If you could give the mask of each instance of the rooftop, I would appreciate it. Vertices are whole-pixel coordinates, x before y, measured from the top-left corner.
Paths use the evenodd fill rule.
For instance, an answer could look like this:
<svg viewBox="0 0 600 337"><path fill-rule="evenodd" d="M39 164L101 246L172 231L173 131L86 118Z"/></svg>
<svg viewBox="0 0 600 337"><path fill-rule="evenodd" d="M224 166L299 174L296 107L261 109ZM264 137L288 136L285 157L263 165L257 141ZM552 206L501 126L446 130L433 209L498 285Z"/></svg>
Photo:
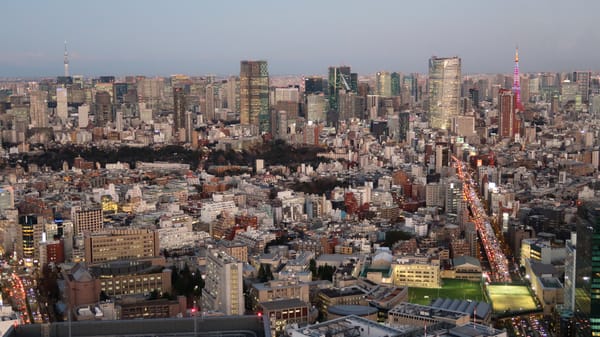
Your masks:
<svg viewBox="0 0 600 337"><path fill-rule="evenodd" d="M366 291L359 287L354 286L352 287L340 288L322 289L321 291L322 293L330 298L340 297L347 296L363 295L367 295Z"/></svg>
<svg viewBox="0 0 600 337"><path fill-rule="evenodd" d="M466 316L466 314L462 312L444 309L442 308L437 308L404 302L395 307L389 311L389 315L391 316L395 315L400 316L416 316L436 320L450 320L454 321L458 320L462 317Z"/></svg>
<svg viewBox="0 0 600 337"><path fill-rule="evenodd" d="M544 288L554 288L559 289L557 288L562 288L563 286L559 280L555 277L544 277L540 278L540 280L541 283Z"/></svg>
<svg viewBox="0 0 600 337"><path fill-rule="evenodd" d="M328 311L330 313L341 316L355 315L360 316L365 316L373 314L379 311L377 308L369 306L355 305L336 305L328 307Z"/></svg>
<svg viewBox="0 0 600 337"><path fill-rule="evenodd" d="M220 317L204 317L200 323L199 319L183 318L103 321L84 321L71 323L71 335L81 337L104 336L153 336L176 335L183 337L192 337L194 333L194 323L196 322L196 333L205 336L221 336L227 334L232 336L249 337L270 337L270 329L268 320L261 320L253 316L222 316ZM42 324L19 325L17 329L9 328L3 337L37 337L43 335L50 337L69 336L69 328L68 323L50 323L47 330L42 330Z"/></svg>
<svg viewBox="0 0 600 337"><path fill-rule="evenodd" d="M302 328L291 330L291 337L318 337L325 336L348 337L378 337L385 336L392 337L401 336L409 330L403 330L386 326L355 315L347 316L317 324Z"/></svg>
<svg viewBox="0 0 600 337"><path fill-rule="evenodd" d="M264 309L268 311L279 310L289 308L300 307L304 306L308 306L310 305L306 302L302 301L299 299L284 299L280 300L265 302L261 302L260 304Z"/></svg>
<svg viewBox="0 0 600 337"><path fill-rule="evenodd" d="M451 311L459 312L465 314L467 314L472 317L476 314L478 318L483 319L487 317L491 312L492 308L488 303L475 301L466 300L450 299L438 298L433 301L431 305L432 308L441 309Z"/></svg>

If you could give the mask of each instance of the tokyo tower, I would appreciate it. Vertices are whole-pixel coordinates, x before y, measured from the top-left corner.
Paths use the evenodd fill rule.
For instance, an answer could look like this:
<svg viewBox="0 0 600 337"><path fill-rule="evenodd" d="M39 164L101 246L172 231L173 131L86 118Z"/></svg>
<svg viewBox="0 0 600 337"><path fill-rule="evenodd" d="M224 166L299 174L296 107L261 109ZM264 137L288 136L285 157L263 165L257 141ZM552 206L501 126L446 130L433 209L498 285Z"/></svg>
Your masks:
<svg viewBox="0 0 600 337"><path fill-rule="evenodd" d="M522 107L520 93L520 85L519 68L519 64L518 47L516 48L515 57L515 61L513 79L513 85L512 90L514 94L515 98L515 105L517 109L522 110Z"/></svg>

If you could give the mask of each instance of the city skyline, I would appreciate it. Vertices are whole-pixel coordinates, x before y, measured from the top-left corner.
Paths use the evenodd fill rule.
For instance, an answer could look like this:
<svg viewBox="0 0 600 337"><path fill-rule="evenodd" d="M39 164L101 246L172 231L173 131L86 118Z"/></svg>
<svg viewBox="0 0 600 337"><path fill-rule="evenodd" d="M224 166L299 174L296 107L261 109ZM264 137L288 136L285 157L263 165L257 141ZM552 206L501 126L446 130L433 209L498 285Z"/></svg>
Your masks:
<svg viewBox="0 0 600 337"><path fill-rule="evenodd" d="M514 1L487 3L467 1L458 6L454 3L432 2L421 4L408 4L385 1L367 5L353 1L319 3L311 0L297 5L266 1L214 3L179 2L175 4L156 2L140 2L117 3L113 1L89 4L68 1L59 5L45 2L7 3L4 7L9 16L4 20L5 29L13 33L0 37L0 77L58 76L64 73L64 39L68 42L70 73L88 76L111 74L124 75L128 74L167 75L178 73L197 75L210 73L225 75L238 73L239 59L266 59L273 75L301 75L324 74L328 66L342 64L350 65L357 73L370 74L382 70L427 73L427 60L432 56L446 57L457 56L463 60L463 73L510 73L515 44L519 46L521 54L521 68L524 73L550 71L597 70L594 58L598 53L593 43L600 35L592 27L594 8L600 9L600 4L584 1L586 8L575 22L564 21L562 14L577 7L574 3L532 1L524 4Z"/></svg>

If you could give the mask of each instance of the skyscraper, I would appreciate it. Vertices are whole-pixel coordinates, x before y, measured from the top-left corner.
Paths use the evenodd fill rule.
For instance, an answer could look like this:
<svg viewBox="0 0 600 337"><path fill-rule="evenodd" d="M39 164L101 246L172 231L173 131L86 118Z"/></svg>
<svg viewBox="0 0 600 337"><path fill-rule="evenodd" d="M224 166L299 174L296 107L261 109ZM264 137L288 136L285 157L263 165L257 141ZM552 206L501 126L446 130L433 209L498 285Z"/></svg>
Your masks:
<svg viewBox="0 0 600 337"><path fill-rule="evenodd" d="M311 94L313 94L322 93L324 89L323 88L323 78L319 76L312 76L304 79L304 90L306 95Z"/></svg>
<svg viewBox="0 0 600 337"><path fill-rule="evenodd" d="M106 126L107 123L113 121L113 109L111 101L111 97L109 93L105 91L101 91L96 93L95 98L95 115L96 125L102 127Z"/></svg>
<svg viewBox="0 0 600 337"><path fill-rule="evenodd" d="M232 76L228 78L226 85L227 108L233 111L238 112L240 111L240 95L239 78Z"/></svg>
<svg viewBox="0 0 600 337"><path fill-rule="evenodd" d="M391 90L392 92L392 86L390 73L385 71L383 72L377 72L376 77L376 94L385 97L391 97L392 95Z"/></svg>
<svg viewBox="0 0 600 337"><path fill-rule="evenodd" d="M46 100L47 96L46 92L42 91L32 91L30 94L30 115L31 123L33 127L47 127L48 125L47 104Z"/></svg>
<svg viewBox="0 0 600 337"><path fill-rule="evenodd" d="M173 117L174 125L174 134L182 128L184 128L185 124L185 120L186 100L184 88L180 87L174 87L173 90L174 113Z"/></svg>
<svg viewBox="0 0 600 337"><path fill-rule="evenodd" d="M339 95L340 91L349 92L357 92L357 82L355 87L353 79L358 77L355 73L351 73L351 68L348 66L339 66L337 67L329 67L328 88L329 102L329 106L330 110L334 111L338 111L339 107Z"/></svg>
<svg viewBox="0 0 600 337"><path fill-rule="evenodd" d="M512 138L519 132L518 127L518 121L516 117L516 109L517 99L513 92L509 90L504 89L500 89L499 94L498 102L499 124L499 136L503 138Z"/></svg>
<svg viewBox="0 0 600 337"><path fill-rule="evenodd" d="M402 87L403 89L408 91L410 95L414 100L416 102L420 100L421 99L419 91L418 81L418 77L417 74L412 73L414 74L407 75L402 78Z"/></svg>
<svg viewBox="0 0 600 337"><path fill-rule="evenodd" d="M448 129L450 125L450 119L459 115L460 109L461 70L461 59L457 57L443 58L434 57L429 60L429 119L431 127L442 129Z"/></svg>
<svg viewBox="0 0 600 337"><path fill-rule="evenodd" d="M407 141L408 139L408 135L410 128L410 113L408 112L400 112L399 115L399 128L398 139L403 142Z"/></svg>
<svg viewBox="0 0 600 337"><path fill-rule="evenodd" d="M69 77L69 64L67 48L67 41L65 41L64 44L64 75L65 77Z"/></svg>
<svg viewBox="0 0 600 337"><path fill-rule="evenodd" d="M565 247L566 254L564 266L565 271L564 282L564 308L572 312L576 310L575 304L576 288L576 270L577 252L576 247L577 241L577 236L576 232L572 232L570 240L566 240Z"/></svg>
<svg viewBox="0 0 600 337"><path fill-rule="evenodd" d="M583 102L589 102L590 85L591 79L591 72L587 71L577 71L573 73L573 80L577 83L578 87L578 92L581 96Z"/></svg>
<svg viewBox="0 0 600 337"><path fill-rule="evenodd" d="M394 96L399 96L401 93L401 86L402 88L401 79L402 79L400 74L394 71L391 75L391 95Z"/></svg>
<svg viewBox="0 0 600 337"><path fill-rule="evenodd" d="M600 336L600 203L597 201L590 201L584 203L578 207L577 214L578 215L576 245L576 282L577 294L575 298L575 303L576 311L580 312L589 317L589 321L591 328L591 332L590 336Z"/></svg>
<svg viewBox="0 0 600 337"><path fill-rule="evenodd" d="M269 78L267 65L267 61L241 61L240 72L240 122L244 125L252 125L258 127L259 132L270 132L269 101Z"/></svg>
<svg viewBox="0 0 600 337"><path fill-rule="evenodd" d="M60 121L66 122L66 121L68 117L68 106L67 89L63 87L57 87L56 90L56 94L57 106L56 110L57 116L62 120Z"/></svg>
<svg viewBox="0 0 600 337"><path fill-rule="evenodd" d="M84 128L88 126L89 120L89 115L90 107L88 104L84 104L78 107L78 127L80 128Z"/></svg>
<svg viewBox="0 0 600 337"><path fill-rule="evenodd" d="M207 83L205 92L206 112L205 117L206 121L210 121L210 122L214 121L216 116L215 112L217 108L221 108L219 91L220 93L222 83L220 82Z"/></svg>

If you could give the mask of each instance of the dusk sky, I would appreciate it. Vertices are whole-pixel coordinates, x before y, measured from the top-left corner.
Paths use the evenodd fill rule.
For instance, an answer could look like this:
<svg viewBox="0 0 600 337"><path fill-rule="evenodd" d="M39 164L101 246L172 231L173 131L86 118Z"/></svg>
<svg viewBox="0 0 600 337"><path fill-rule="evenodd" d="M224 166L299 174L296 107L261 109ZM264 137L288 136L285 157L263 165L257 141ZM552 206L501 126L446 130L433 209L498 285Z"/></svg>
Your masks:
<svg viewBox="0 0 600 337"><path fill-rule="evenodd" d="M367 74L382 70L406 72L427 72L427 59L433 55L462 57L463 73L511 73L515 45L520 46L521 72L589 70L600 70L600 25L596 22L600 7L600 1L519 1L515 0L495 1L355 1L269 0L223 1L108 0L100 1L3 1L0 42L0 77L58 76L63 73L63 41L68 40L71 74L92 75L115 74L168 75L178 73L194 75L210 74L225 75L239 73L239 61L243 59L264 59L268 61L270 74L325 74L329 65L349 65L360 74Z"/></svg>

